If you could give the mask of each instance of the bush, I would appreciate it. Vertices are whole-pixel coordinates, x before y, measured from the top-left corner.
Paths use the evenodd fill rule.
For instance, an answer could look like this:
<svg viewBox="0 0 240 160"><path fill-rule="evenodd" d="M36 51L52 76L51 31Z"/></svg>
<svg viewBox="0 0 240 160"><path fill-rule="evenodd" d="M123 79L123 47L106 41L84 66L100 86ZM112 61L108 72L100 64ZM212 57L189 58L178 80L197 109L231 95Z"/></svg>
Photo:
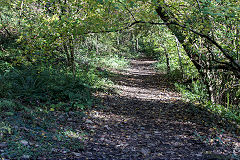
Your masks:
<svg viewBox="0 0 240 160"><path fill-rule="evenodd" d="M175 84L176 88L180 91L183 97L187 100L193 103L198 103L198 105L200 101L201 106L212 112L221 116L222 117L227 118L225 119L236 121L239 125L240 121L240 112L237 106L233 105L225 106L217 104L213 104L212 102L208 100L208 96L206 86L198 80L197 81L193 81L192 83L187 85L179 84Z"/></svg>
<svg viewBox="0 0 240 160"><path fill-rule="evenodd" d="M91 95L91 88L78 77L74 79L71 74L68 74L63 71L55 69L42 68L31 66L22 66L17 68L11 69L8 73L0 75L0 79L3 83L0 84L0 96L7 99L12 99L17 100L27 105L36 106L42 106L46 104L57 104L61 102L66 104L70 107L78 108L79 106L75 104L91 105L92 100Z"/></svg>
<svg viewBox="0 0 240 160"><path fill-rule="evenodd" d="M25 109L25 107L18 103L10 99L0 99L0 112L10 112L19 111Z"/></svg>

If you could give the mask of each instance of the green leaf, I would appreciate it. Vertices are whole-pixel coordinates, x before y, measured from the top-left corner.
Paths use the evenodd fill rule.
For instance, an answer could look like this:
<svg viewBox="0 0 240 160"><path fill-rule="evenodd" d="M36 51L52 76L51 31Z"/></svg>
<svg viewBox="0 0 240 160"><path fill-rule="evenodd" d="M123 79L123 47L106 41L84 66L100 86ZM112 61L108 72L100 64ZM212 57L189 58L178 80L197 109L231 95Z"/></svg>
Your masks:
<svg viewBox="0 0 240 160"><path fill-rule="evenodd" d="M102 0L97 0L100 4L104 4L104 1Z"/></svg>
<svg viewBox="0 0 240 160"><path fill-rule="evenodd" d="M5 115L8 116L13 116L15 114L12 112L5 112Z"/></svg>
<svg viewBox="0 0 240 160"><path fill-rule="evenodd" d="M132 0L130 3L130 7L133 8L134 4L134 2Z"/></svg>

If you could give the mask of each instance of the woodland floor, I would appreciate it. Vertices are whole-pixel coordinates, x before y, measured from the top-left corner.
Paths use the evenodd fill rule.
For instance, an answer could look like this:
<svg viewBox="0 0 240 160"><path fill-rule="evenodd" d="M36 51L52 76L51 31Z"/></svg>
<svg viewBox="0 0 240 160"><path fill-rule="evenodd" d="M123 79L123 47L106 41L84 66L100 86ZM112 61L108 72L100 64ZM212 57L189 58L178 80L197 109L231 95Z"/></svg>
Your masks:
<svg viewBox="0 0 240 160"><path fill-rule="evenodd" d="M239 137L226 129L232 128L234 131L234 125L223 121L215 115L204 110L189 104L182 101L180 95L174 91L174 86L168 80L166 75L158 73L154 70L152 64L156 61L144 59L131 61L131 67L125 70L119 71L113 71L115 75L111 78L115 83L114 87L118 93L98 93L97 97L100 97L105 108L93 110L89 111L88 116L84 120L85 129L91 133L86 140L84 146L84 150L77 155L79 159L158 159L237 159L240 151L240 146Z"/></svg>

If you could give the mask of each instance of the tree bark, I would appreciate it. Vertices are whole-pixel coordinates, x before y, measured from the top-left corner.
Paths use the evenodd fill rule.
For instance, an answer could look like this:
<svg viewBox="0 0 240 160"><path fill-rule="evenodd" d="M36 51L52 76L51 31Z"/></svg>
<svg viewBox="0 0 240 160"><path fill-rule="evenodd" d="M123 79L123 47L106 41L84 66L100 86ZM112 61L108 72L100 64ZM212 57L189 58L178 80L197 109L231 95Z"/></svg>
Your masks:
<svg viewBox="0 0 240 160"><path fill-rule="evenodd" d="M164 52L166 59L166 63L167 69L166 67L167 73L168 74L170 74L171 69L170 68L170 61L168 52L165 46L163 45L161 46L164 48Z"/></svg>
<svg viewBox="0 0 240 160"><path fill-rule="evenodd" d="M98 41L98 35L96 35L96 42L95 46L96 50L96 54L99 54L99 50Z"/></svg>
<svg viewBox="0 0 240 160"><path fill-rule="evenodd" d="M180 69L182 74L183 79L184 77L184 72L182 62L182 56L181 55L179 42L177 38L176 39L177 48L178 52L179 62Z"/></svg>
<svg viewBox="0 0 240 160"><path fill-rule="evenodd" d="M71 65L73 76L74 80L75 78L76 73L75 58L75 52L74 43L73 36L71 36L69 40L70 54Z"/></svg>
<svg viewBox="0 0 240 160"><path fill-rule="evenodd" d="M211 94L209 88L210 87L206 79L203 78L206 77L202 69L203 69L201 65L198 62L199 58L198 54L193 54L197 51L194 51L193 46L194 45L193 40L194 37L187 40L186 39L187 35L185 35L181 27L182 26L176 25L171 25L175 23L176 23L168 14L162 7L163 6L158 6L156 10L156 11L162 20L165 22L167 26L176 37L178 40L182 45L188 56L198 71L208 89L209 98L210 100ZM172 21L171 22L171 23L168 22Z"/></svg>
<svg viewBox="0 0 240 160"><path fill-rule="evenodd" d="M139 48L138 38L136 36L136 44L135 42L136 46L136 52L138 52Z"/></svg>

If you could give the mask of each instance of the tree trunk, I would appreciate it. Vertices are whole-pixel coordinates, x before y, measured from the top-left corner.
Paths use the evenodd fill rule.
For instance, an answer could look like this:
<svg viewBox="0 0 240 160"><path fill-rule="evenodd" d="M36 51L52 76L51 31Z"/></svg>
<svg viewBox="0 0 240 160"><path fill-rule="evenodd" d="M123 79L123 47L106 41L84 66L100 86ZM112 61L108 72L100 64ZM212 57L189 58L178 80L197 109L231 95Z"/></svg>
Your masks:
<svg viewBox="0 0 240 160"><path fill-rule="evenodd" d="M118 47L120 44L120 39L119 35L120 35L118 31L117 38L117 43Z"/></svg>
<svg viewBox="0 0 240 160"><path fill-rule="evenodd" d="M75 64L75 53L73 52L75 52L72 36L70 39L69 37L69 42L67 43L66 41L63 45L63 48L65 53L67 57L67 66L70 66L73 74L74 80L75 78L76 67Z"/></svg>
<svg viewBox="0 0 240 160"><path fill-rule="evenodd" d="M169 54L166 47L165 46L161 44L161 46L164 50L164 52L166 59L166 63L167 69L166 67L167 74L170 74L171 68L170 67L170 63Z"/></svg>
<svg viewBox="0 0 240 160"><path fill-rule="evenodd" d="M75 58L75 52L74 43L73 36L71 36L69 40L70 41L69 45L70 49L70 54L71 58L70 56L71 64L71 65L73 76L74 80L75 79L76 73Z"/></svg>
<svg viewBox="0 0 240 160"><path fill-rule="evenodd" d="M71 62L69 61L71 61L70 58L70 57L67 44L66 43L65 41L63 45L64 53L66 54L67 60L67 66L71 66L70 65Z"/></svg>
<svg viewBox="0 0 240 160"><path fill-rule="evenodd" d="M182 63L182 59L181 55L179 42L177 38L176 39L177 48L178 52L179 62L180 69L182 74L183 79L184 77L184 72Z"/></svg>
<svg viewBox="0 0 240 160"><path fill-rule="evenodd" d="M177 25L172 25L167 22L175 22L177 23L174 19L169 16L168 17L168 12L161 7L163 6L158 6L156 10L156 11L162 20L166 23L167 23L167 26L172 32L176 37L178 40L182 45L188 56L198 71L204 82L204 83L208 88L209 90L209 85L207 80L205 79L206 77L202 69L203 69L201 65L198 63L199 57L197 53L196 55L196 51L193 48L194 42L193 44L194 38L188 38L188 40L185 40L187 36L183 31L181 27ZM211 95L212 94L209 94L209 100Z"/></svg>
<svg viewBox="0 0 240 160"><path fill-rule="evenodd" d="M99 54L99 50L98 41L98 35L96 35L96 42L95 46L96 50L96 54Z"/></svg>
<svg viewBox="0 0 240 160"><path fill-rule="evenodd" d="M136 45L135 49L136 47L136 52L138 52L139 48L138 38L136 36L136 43L135 43Z"/></svg>
<svg viewBox="0 0 240 160"><path fill-rule="evenodd" d="M165 46L164 45L164 50L166 58L167 70L167 74L170 74L171 69L170 68L170 61L168 52Z"/></svg>

